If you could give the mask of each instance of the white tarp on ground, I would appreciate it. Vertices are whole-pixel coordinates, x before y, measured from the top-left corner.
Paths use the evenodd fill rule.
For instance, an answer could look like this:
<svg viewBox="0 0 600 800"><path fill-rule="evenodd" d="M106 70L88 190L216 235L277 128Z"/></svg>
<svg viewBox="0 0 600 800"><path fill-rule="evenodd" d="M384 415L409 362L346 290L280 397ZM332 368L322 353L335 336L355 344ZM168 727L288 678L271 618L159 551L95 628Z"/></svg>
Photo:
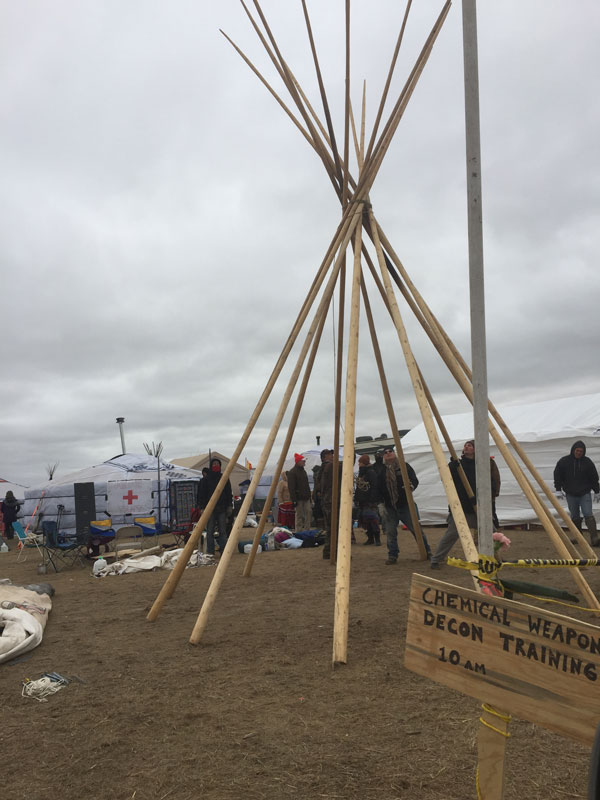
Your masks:
<svg viewBox="0 0 600 800"><path fill-rule="evenodd" d="M118 575L144 571L152 571L158 569L172 569L183 552L183 547L178 549L170 550L158 555L141 556L134 558L129 558L109 564L93 573L97 577L105 577L111 575ZM199 551L194 551L186 567L203 566L216 566L216 561L213 556L206 555Z"/></svg>
<svg viewBox="0 0 600 800"><path fill-rule="evenodd" d="M500 414L517 440L549 486L553 490L553 470L559 458L569 453L573 443L579 439L584 441L588 455L600 470L600 393L513 406L507 405L497 406ZM402 440L403 449L407 460L415 470L419 479L415 497L423 524L440 524L445 522L448 512L448 504L424 425L420 424L409 432ZM500 471L502 482L501 492L496 504L500 524L520 524L536 521L536 516L496 447L490 438L490 455L494 457ZM443 420L453 444L460 456L464 442L473 437L473 413L443 416ZM595 516L600 521L600 496L593 495ZM561 503L566 507L564 498Z"/></svg>
<svg viewBox="0 0 600 800"><path fill-rule="evenodd" d="M68 535L75 532L75 483L94 483L96 519L111 518L114 526L131 525L135 516L158 516L159 500L159 485L156 458L146 455L124 454L110 460L52 480L39 487L26 490L25 501L22 511L24 527L30 523L35 510L39 503L36 521L42 513L42 519L57 520L59 504L64 506L60 524L60 530ZM169 487L171 482L187 480L199 481L202 476L200 472L160 460L160 498L161 518L163 523L169 523Z"/></svg>
<svg viewBox="0 0 600 800"><path fill-rule="evenodd" d="M49 593L39 593L24 586L2 583L0 587L0 663L11 660L38 646L42 639L44 630L52 604ZM49 592L53 590L47 587Z"/></svg>

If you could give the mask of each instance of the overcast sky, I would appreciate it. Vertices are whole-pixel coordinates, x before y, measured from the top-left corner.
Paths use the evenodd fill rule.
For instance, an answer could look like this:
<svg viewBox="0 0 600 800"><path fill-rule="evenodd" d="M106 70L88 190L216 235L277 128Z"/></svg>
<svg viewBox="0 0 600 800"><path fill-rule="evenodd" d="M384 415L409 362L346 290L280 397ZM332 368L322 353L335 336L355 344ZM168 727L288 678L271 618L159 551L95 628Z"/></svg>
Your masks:
<svg viewBox="0 0 600 800"><path fill-rule="evenodd" d="M99 463L121 452L116 416L124 416L127 451L143 452L142 442L163 440L166 459L213 450L232 452L264 386L340 219L339 202L316 154L219 32L227 31L283 93L239 2L186 0L20 0L0 6L0 249L2 284L2 393L0 477L33 486L44 480L47 463L61 462L56 475ZM478 5L489 392L494 401L515 403L600 391L600 269L600 85L600 7L597 0L508 0ZM463 97L461 3L454 4L370 194L374 211L409 273L464 355L470 354ZM404 10L390 0L352 0L352 101L359 114L363 78L367 83L367 127L372 124ZM343 0L308 0L339 143L343 140L344 46ZM333 441L333 324L328 322L292 449L300 450ZM263 8L286 59L316 108L318 96L299 0L264 0ZM400 427L412 427L420 418L394 330L372 290L383 352ZM367 332L363 326L359 361L357 435L390 433ZM421 331L410 323L412 347L443 413L465 411L466 403ZM395 100L443 2L415 0L391 93ZM282 382L242 455L256 463L283 391Z"/></svg>

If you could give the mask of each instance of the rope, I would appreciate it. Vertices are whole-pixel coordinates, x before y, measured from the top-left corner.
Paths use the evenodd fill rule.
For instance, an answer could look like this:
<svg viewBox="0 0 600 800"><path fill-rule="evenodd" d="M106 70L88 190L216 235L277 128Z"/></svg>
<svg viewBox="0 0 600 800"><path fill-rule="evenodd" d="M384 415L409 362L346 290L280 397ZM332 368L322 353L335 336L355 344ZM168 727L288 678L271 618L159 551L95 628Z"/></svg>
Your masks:
<svg viewBox="0 0 600 800"><path fill-rule="evenodd" d="M41 702L47 702L47 697L55 693L67 685L67 681L58 681L48 677L43 677L34 681L27 679L23 682L22 697L30 697Z"/></svg>

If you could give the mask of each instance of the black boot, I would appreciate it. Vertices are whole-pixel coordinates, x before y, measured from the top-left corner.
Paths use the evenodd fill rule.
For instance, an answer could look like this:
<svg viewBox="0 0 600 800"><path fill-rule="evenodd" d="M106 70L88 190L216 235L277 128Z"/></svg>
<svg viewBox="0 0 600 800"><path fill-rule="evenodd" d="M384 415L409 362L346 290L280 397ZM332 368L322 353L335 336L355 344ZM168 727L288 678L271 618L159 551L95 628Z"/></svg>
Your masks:
<svg viewBox="0 0 600 800"><path fill-rule="evenodd" d="M378 532L376 533L374 533L374 542L376 546L381 546L380 533Z"/></svg>
<svg viewBox="0 0 600 800"><path fill-rule="evenodd" d="M374 537L372 532L367 531L367 540L362 544L367 545L373 545L374 543Z"/></svg>
<svg viewBox="0 0 600 800"><path fill-rule="evenodd" d="M600 546L600 541L597 534L597 527L594 515L585 517L586 526L590 535L590 541L592 546L596 547Z"/></svg>
<svg viewBox="0 0 600 800"><path fill-rule="evenodd" d="M571 518L573 523L580 533L582 533L582 519L577 517L575 518ZM578 543L578 539L574 538L570 540L573 542L571 543Z"/></svg>

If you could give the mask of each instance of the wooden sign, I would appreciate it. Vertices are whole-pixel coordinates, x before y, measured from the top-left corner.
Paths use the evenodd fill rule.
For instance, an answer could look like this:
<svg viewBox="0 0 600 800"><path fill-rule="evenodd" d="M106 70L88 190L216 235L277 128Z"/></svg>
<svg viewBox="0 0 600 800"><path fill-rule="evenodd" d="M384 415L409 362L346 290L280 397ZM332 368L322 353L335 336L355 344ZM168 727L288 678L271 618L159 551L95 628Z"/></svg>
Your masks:
<svg viewBox="0 0 600 800"><path fill-rule="evenodd" d="M514 601L489 596L417 574L412 578L404 665L409 669L516 716L591 745L600 719L600 627Z"/></svg>

